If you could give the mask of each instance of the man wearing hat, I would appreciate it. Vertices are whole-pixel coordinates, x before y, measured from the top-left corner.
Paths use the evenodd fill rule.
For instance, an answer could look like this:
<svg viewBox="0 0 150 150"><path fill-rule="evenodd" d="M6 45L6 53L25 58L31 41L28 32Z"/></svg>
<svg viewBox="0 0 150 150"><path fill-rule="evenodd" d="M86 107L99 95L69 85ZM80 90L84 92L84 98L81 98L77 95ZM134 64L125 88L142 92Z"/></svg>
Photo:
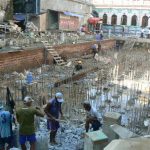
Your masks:
<svg viewBox="0 0 150 150"><path fill-rule="evenodd" d="M34 101L30 96L26 96L24 99L24 107L18 110L17 110L16 114L17 120L20 125L19 132L19 141L21 145L22 150L26 150L27 149L25 143L28 141L30 144L30 150L36 150L35 146L36 138L35 133L34 118L35 114L37 116L44 117L44 114L38 109L31 107L32 106L32 102Z"/></svg>
<svg viewBox="0 0 150 150"><path fill-rule="evenodd" d="M48 128L50 131L50 143L53 144L57 144L56 140L55 140L58 128L60 127L59 123L59 119L60 115L60 113L62 117L63 115L61 107L61 103L62 104L64 100L63 99L63 94L59 92L57 93L56 93L54 98L50 99L49 102L45 108L44 111L46 114L48 118L47 124Z"/></svg>
<svg viewBox="0 0 150 150"><path fill-rule="evenodd" d="M0 150L4 150L5 148L8 149L11 148L12 136L12 123L13 119L12 116L9 111L5 111L3 106L0 102ZM7 148L5 146L6 142L8 144Z"/></svg>
<svg viewBox="0 0 150 150"><path fill-rule="evenodd" d="M95 131L99 130L99 129L102 125L100 121L101 121L101 118L99 114L96 110L96 109L93 108L89 102L85 101L83 104L83 106L86 112L86 121L85 128L87 133L89 130L90 124L94 132Z"/></svg>
<svg viewBox="0 0 150 150"><path fill-rule="evenodd" d="M79 60L79 62L78 60L75 66L75 70L78 71L82 69L83 68L82 65L82 61Z"/></svg>

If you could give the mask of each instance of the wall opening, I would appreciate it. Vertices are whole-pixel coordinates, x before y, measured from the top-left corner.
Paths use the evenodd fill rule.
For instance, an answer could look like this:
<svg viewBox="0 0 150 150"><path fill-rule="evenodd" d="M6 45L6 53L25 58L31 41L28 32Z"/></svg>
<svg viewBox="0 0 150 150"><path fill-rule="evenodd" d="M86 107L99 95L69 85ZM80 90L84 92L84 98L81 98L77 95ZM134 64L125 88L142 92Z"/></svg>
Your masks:
<svg viewBox="0 0 150 150"><path fill-rule="evenodd" d="M121 18L121 25L127 25L127 15L123 15Z"/></svg>
<svg viewBox="0 0 150 150"><path fill-rule="evenodd" d="M135 15L133 15L131 20L131 24L132 26L136 26L137 24L137 16Z"/></svg>
<svg viewBox="0 0 150 150"><path fill-rule="evenodd" d="M107 24L107 14L104 14L103 17L103 24Z"/></svg>
<svg viewBox="0 0 150 150"><path fill-rule="evenodd" d="M116 25L117 23L117 16L116 15L112 15L111 20L111 25Z"/></svg>
<svg viewBox="0 0 150 150"><path fill-rule="evenodd" d="M148 26L148 17L147 16L143 16L142 21L142 27L144 27Z"/></svg>
<svg viewBox="0 0 150 150"><path fill-rule="evenodd" d="M58 22L59 18L58 20L59 16L58 18L58 12L56 11L48 10L48 14L47 18L48 16L47 29L58 29Z"/></svg>

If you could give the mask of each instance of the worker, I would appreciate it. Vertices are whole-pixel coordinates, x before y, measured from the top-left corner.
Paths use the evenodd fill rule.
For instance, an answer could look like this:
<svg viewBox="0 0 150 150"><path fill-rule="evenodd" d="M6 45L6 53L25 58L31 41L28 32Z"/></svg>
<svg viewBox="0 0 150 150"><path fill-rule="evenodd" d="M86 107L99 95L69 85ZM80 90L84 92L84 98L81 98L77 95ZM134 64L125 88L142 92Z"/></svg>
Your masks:
<svg viewBox="0 0 150 150"><path fill-rule="evenodd" d="M95 57L95 54L98 53L98 45L97 44L93 44L91 47L92 49L93 57Z"/></svg>
<svg viewBox="0 0 150 150"><path fill-rule="evenodd" d="M95 131L100 130L98 129L102 126L101 122L101 118L99 114L96 110L96 109L93 108L89 102L85 101L83 104L83 106L86 112L86 122L85 126L86 132L88 132L90 127L90 124L94 132Z"/></svg>
<svg viewBox="0 0 150 150"><path fill-rule="evenodd" d="M75 70L78 71L84 68L82 66L82 61L77 61L77 64L75 66Z"/></svg>
<svg viewBox="0 0 150 150"><path fill-rule="evenodd" d="M19 141L21 145L22 150L26 150L27 149L25 144L26 144L27 140L30 144L30 150L36 150L35 146L36 138L35 134L34 117L35 115L40 117L44 117L44 113L41 112L39 108L33 108L32 106L32 102L34 101L30 96L26 96L24 99L24 107L20 108L22 109L17 110L16 114L17 120L20 126L19 129Z"/></svg>
<svg viewBox="0 0 150 150"><path fill-rule="evenodd" d="M101 29L100 34L100 40L103 40L103 31Z"/></svg>
<svg viewBox="0 0 150 150"><path fill-rule="evenodd" d="M0 103L0 150L7 150L11 148L12 138L12 124L13 118L10 112L3 109L5 108L3 107L2 103Z"/></svg>
<svg viewBox="0 0 150 150"><path fill-rule="evenodd" d="M50 142L53 146L53 144L57 144L56 139L57 130L58 130L60 126L59 122L60 114L62 118L63 116L63 115L61 107L62 103L64 102L63 95L61 92L57 92L59 93L56 93L54 98L50 99L47 105L44 110L45 114L46 113L48 121L47 119L47 126L50 131Z"/></svg>
<svg viewBox="0 0 150 150"><path fill-rule="evenodd" d="M96 41L100 42L99 41L101 40L100 33L96 33Z"/></svg>

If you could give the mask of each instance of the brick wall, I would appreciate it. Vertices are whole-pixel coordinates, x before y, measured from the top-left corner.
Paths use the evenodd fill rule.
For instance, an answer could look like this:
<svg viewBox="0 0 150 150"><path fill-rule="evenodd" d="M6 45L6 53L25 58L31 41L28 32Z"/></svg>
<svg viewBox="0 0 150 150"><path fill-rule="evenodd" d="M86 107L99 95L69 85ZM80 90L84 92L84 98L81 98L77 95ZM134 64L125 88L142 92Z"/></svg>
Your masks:
<svg viewBox="0 0 150 150"><path fill-rule="evenodd" d="M31 68L41 65L43 62L44 64L44 50L42 49L38 49L34 50L27 50L12 52L14 51L5 53L0 53L0 71L4 72L17 71L21 71L25 69Z"/></svg>
<svg viewBox="0 0 150 150"><path fill-rule="evenodd" d="M60 55L69 57L80 56L86 53L87 54L91 53L91 46L96 43L99 43L95 41L91 41L93 42L88 42L75 44L67 45L56 46L55 49L57 50ZM115 40L105 40L100 42L101 46L102 51L103 50L106 50L114 47L116 42Z"/></svg>
<svg viewBox="0 0 150 150"><path fill-rule="evenodd" d="M25 69L41 66L41 64L43 64L45 59L44 58L45 54L44 51L44 47L42 50L42 48L40 49L35 49L25 50L21 51L0 53L0 71L3 72L18 71L22 71ZM90 53L92 44L97 43L95 42L85 42L87 43L83 43L67 45L56 46L54 47L58 52L60 55L66 57L67 55L68 59L70 57L80 56L85 53ZM115 46L115 41L113 40L106 40L101 42L102 49L109 49ZM52 65L53 59L52 57L49 53L47 63Z"/></svg>

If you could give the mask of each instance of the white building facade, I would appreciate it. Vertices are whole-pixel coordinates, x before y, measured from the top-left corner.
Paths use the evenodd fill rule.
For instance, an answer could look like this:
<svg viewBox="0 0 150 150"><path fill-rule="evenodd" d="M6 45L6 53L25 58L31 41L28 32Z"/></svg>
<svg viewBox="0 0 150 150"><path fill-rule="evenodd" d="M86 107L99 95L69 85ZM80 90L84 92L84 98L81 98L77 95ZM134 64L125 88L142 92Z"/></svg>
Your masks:
<svg viewBox="0 0 150 150"><path fill-rule="evenodd" d="M103 18L104 24L121 25L135 26L150 27L150 6L150 0L93 0L94 6L95 4L95 9L98 13L100 18Z"/></svg>

